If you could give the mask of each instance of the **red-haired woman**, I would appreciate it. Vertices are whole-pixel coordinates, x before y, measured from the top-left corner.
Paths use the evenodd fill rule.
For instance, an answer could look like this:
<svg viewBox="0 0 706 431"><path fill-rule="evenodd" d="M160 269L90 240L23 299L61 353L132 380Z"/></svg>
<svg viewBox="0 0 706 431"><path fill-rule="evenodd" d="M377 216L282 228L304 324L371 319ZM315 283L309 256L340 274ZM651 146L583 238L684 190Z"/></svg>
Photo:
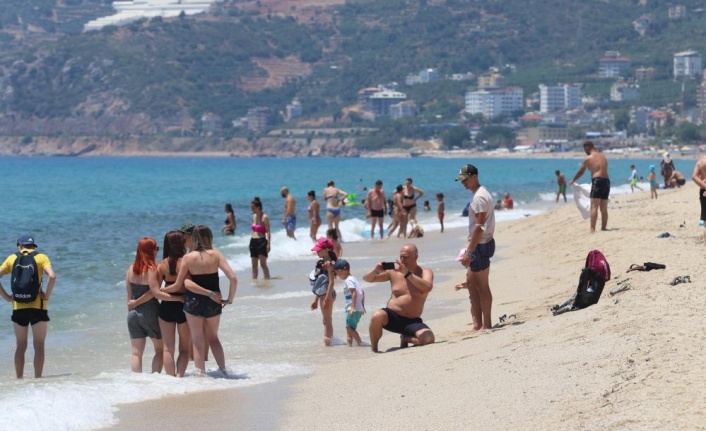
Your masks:
<svg viewBox="0 0 706 431"><path fill-rule="evenodd" d="M158 301L150 291L149 284L149 271L156 271L155 257L159 249L154 238L144 237L138 243L134 262L128 269L126 274L127 306L129 310L127 320L132 349L131 360L131 368L133 372L142 372L142 359L147 337L151 338L154 346L155 353L152 363L152 372L160 373L163 365L163 344L158 319Z"/></svg>
<svg viewBox="0 0 706 431"><path fill-rule="evenodd" d="M185 289L176 290L171 287L176 280L180 263L186 252L185 241L180 231L170 231L165 236L163 246L163 260L157 264L156 271L149 270L149 280L150 290L155 297L162 300L159 306L159 324L164 344L164 366L166 374L179 377L183 377L189 362L189 354L191 342L190 334L183 307ZM176 332L179 336L178 356L175 361ZM161 288L163 280L165 286Z"/></svg>

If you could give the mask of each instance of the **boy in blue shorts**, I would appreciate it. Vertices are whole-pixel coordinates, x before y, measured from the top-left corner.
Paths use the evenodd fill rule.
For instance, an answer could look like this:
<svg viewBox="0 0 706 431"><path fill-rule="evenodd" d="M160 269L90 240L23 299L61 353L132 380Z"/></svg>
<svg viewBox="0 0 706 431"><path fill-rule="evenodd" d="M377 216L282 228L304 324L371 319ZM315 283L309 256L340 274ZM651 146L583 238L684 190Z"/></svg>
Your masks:
<svg viewBox="0 0 706 431"><path fill-rule="evenodd" d="M359 334L356 330L361 317L365 312L364 303L364 293L358 280L350 274L350 265L345 259L338 259L334 265L334 269L336 276L344 281L344 295L345 297L347 344L350 348L354 339L359 347L363 345Z"/></svg>

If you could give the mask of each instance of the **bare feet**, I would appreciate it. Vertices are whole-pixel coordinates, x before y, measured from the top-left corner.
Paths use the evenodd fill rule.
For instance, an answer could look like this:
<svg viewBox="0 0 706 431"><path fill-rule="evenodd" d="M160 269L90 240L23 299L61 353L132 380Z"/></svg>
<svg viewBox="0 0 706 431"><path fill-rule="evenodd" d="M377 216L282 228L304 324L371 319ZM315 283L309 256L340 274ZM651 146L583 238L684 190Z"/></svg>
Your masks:
<svg viewBox="0 0 706 431"><path fill-rule="evenodd" d="M324 337L324 346L328 347L331 346L331 338L327 337Z"/></svg>

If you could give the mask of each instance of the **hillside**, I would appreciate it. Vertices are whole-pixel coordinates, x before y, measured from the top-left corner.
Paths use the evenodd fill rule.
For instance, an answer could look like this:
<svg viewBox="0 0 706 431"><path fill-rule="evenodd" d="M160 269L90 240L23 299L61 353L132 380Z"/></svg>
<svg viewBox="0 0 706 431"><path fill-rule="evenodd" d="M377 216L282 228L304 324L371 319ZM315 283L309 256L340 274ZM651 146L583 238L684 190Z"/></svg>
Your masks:
<svg viewBox="0 0 706 431"><path fill-rule="evenodd" d="M670 21L666 14L671 1L655 0L436 0L351 0L343 2L321 0L293 1L223 2L209 14L189 18L144 20L121 28L110 27L97 32L80 33L80 24L109 11L106 0L38 1L31 7L25 2L11 0L0 16L0 37L8 41L0 51L0 135L119 136L199 133L201 115L212 113L222 118L225 137L240 133L229 125L253 107L266 106L279 113L295 96L303 103L305 122L323 118L340 118L344 109L355 102L358 89L394 81L403 83L405 76L433 66L443 75L470 72L480 74L492 66L515 65L517 70L507 80L524 88L526 95L536 91L539 83L585 82L587 92L604 93L609 84L595 78L598 60L607 50L616 50L632 60L633 65L657 68L657 80L643 83L641 104L659 105L675 101L681 88L670 81L672 53L692 48L706 54L706 17L697 1L681 1L689 13L684 20ZM453 121L463 106L463 94L473 81L400 88L418 103L423 121ZM641 36L633 27L633 21L646 14L653 18L649 31Z"/></svg>

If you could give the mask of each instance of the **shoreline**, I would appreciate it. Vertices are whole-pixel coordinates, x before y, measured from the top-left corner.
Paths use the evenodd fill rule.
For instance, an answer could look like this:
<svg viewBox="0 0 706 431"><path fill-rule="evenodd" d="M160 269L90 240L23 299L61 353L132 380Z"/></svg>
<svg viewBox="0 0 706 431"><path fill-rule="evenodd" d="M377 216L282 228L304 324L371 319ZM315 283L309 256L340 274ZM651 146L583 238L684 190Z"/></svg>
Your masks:
<svg viewBox="0 0 706 431"><path fill-rule="evenodd" d="M132 429L129 425L163 423L153 412L176 411L168 420L188 430L203 413L210 430L232 430L231 419L244 417L242 429L260 429L260 424L250 420L267 414L273 429L345 429L347 405L355 405L362 413L355 426L396 426L414 429L472 429L484 426L493 429L544 429L571 419L582 429L663 429L678 423L682 429L706 424L695 404L705 372L692 367L705 341L706 325L697 315L706 297L696 283L675 288L666 284L677 275L689 274L694 282L706 279L706 271L699 267L704 245L693 214L698 208L695 185L691 184L680 189L661 190L658 201L649 200L649 191L613 197L609 206L609 231L592 235L573 204L551 206L542 214L496 224L497 249L490 278L494 296L493 322L503 315L516 317L482 333L471 333L467 297L452 288L465 272L455 263L435 269L436 284L423 315L438 339L434 345L400 350L394 334L385 333L380 343L382 355L339 347L320 351L332 360L314 365L314 372L301 378L288 378L254 387L194 393L117 407L120 423L109 429ZM614 279L630 280L631 290L611 298L609 291L617 286L615 280L608 282L600 303L587 309L554 317L547 311L552 304L561 303L572 294L587 252L595 247L605 253L612 267ZM463 245L466 228L458 227L419 238L421 264L430 256L449 255ZM356 263L356 255L375 244L381 255L392 255L403 240L348 243L346 258ZM667 264L667 270L624 274L629 265L648 261ZM677 236L664 240L656 236L666 229ZM477 405L470 416L459 406ZM330 408L322 408L322 399L335 401ZM680 354L672 348L690 343ZM231 411L235 399L244 408ZM366 320L360 335L367 341ZM692 220L686 228L677 228L684 220ZM663 387L665 377L677 383ZM645 321L658 323L645 331ZM401 378L389 379L391 369ZM657 399L653 393L667 390ZM353 270L359 276L363 267ZM373 303L369 311L381 305Z"/></svg>

